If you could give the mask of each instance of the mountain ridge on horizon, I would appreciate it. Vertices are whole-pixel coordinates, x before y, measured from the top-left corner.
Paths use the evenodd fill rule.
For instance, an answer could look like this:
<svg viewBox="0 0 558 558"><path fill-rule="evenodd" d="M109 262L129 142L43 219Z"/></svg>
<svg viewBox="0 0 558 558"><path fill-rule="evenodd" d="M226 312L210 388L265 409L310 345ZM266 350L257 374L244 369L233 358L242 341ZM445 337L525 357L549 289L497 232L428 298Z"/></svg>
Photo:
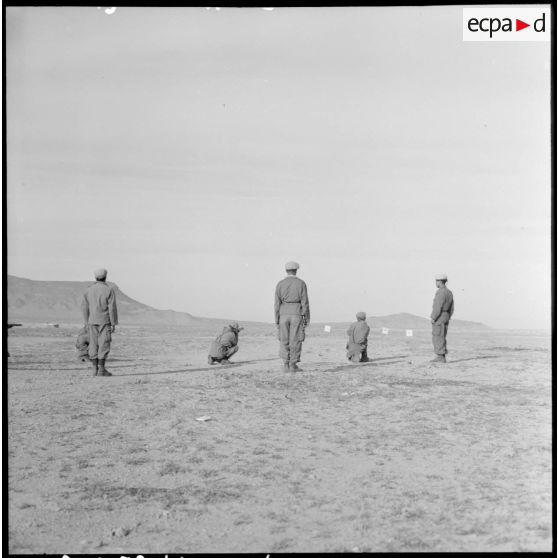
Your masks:
<svg viewBox="0 0 558 558"><path fill-rule="evenodd" d="M54 323L81 323L81 300L85 289L94 281L46 281L29 279L7 274L7 306L8 322ZM222 318L210 318L200 317L184 312L157 309L129 297L115 283L108 281L117 291L119 322L125 325L188 325L223 322L228 320ZM393 329L430 329L430 319L408 313L398 313L381 316L367 316L367 322L370 327L387 327ZM452 320L452 326L461 329L492 329L483 323L462 320ZM350 322L312 322L311 326L322 325L326 323L339 325L351 323ZM253 320L237 320L246 323L270 324Z"/></svg>

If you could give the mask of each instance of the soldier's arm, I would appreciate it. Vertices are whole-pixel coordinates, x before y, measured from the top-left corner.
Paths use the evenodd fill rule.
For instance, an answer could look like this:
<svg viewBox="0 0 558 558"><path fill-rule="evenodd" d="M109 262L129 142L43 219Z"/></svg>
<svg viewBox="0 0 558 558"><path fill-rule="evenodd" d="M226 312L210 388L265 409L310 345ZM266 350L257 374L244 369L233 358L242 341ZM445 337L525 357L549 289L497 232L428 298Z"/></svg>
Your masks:
<svg viewBox="0 0 558 558"><path fill-rule="evenodd" d="M86 325L88 324L89 316L89 304L86 295L84 295L82 299L81 308L84 321L85 326Z"/></svg>
<svg viewBox="0 0 558 558"><path fill-rule="evenodd" d="M442 294L440 290L439 289L436 293L433 303L433 307L431 315L431 320L436 321L440 316L442 312L443 298L441 295Z"/></svg>
<svg viewBox="0 0 558 558"><path fill-rule="evenodd" d="M116 325L118 325L118 320L117 309L115 291L111 288L108 300L109 317L113 330Z"/></svg>
<svg viewBox="0 0 558 558"><path fill-rule="evenodd" d="M360 344L364 343L366 340L368 333L365 328L359 328L358 333L355 337L354 339L355 343Z"/></svg>
<svg viewBox="0 0 558 558"><path fill-rule="evenodd" d="M450 319L453 315L454 311L454 300L452 296L451 304L449 309L449 313Z"/></svg>
<svg viewBox="0 0 558 558"><path fill-rule="evenodd" d="M306 283L302 282L301 300L301 304L303 315L305 318L307 324L310 323L310 313L309 302Z"/></svg>
<svg viewBox="0 0 558 558"><path fill-rule="evenodd" d="M279 286L278 284L275 291L274 310L275 318L275 322L278 326L279 322L279 310L281 305L281 301L279 291Z"/></svg>

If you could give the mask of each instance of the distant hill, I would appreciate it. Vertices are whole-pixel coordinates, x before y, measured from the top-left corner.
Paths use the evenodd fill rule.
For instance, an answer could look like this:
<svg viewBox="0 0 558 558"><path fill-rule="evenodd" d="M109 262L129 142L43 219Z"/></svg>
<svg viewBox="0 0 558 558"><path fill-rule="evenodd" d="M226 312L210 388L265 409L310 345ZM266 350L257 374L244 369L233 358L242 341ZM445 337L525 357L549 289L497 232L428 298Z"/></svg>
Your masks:
<svg viewBox="0 0 558 558"><path fill-rule="evenodd" d="M61 323L76 324L81 323L81 301L86 288L93 282L51 281L38 281L7 275L8 321L28 323ZM120 290L116 284L108 282L116 289L118 306L119 320L120 324L140 325L144 324L167 325L188 325L220 323L227 320L197 317L188 313L156 309L133 299ZM369 316L367 322L371 328L386 327L392 329L409 329L422 330L431 328L429 319L406 313L400 313L379 317ZM482 323L457 320L452 320L451 327L461 329L490 329ZM346 328L349 323L336 323L335 328ZM310 327L323 327L323 324L314 324Z"/></svg>
<svg viewBox="0 0 558 558"><path fill-rule="evenodd" d="M94 281L84 282L60 281L38 281L7 275L7 282L8 321L23 322L40 322L82 323L81 307L81 301L86 288ZM117 295L119 322L123 324L151 324L182 325L191 324L203 319L194 317L187 312L176 312L172 310L158 310L135 300L126 295L113 283L107 282L115 288Z"/></svg>
<svg viewBox="0 0 558 558"><path fill-rule="evenodd" d="M401 313L378 317L371 317L366 320L370 327L385 327L393 329L431 329L431 324L430 319L406 313ZM489 327L479 322L465 321L464 320L452 319L450 328L469 329L490 329Z"/></svg>
<svg viewBox="0 0 558 558"><path fill-rule="evenodd" d="M368 316L366 320L371 329L387 328L391 330L431 330L431 323L429 318L422 317L407 313L399 313L383 316ZM451 319L451 330L490 330L491 328L479 322L465 321L463 320ZM324 322L311 324L311 330L322 330L325 324L331 326L333 332L345 331L351 322Z"/></svg>

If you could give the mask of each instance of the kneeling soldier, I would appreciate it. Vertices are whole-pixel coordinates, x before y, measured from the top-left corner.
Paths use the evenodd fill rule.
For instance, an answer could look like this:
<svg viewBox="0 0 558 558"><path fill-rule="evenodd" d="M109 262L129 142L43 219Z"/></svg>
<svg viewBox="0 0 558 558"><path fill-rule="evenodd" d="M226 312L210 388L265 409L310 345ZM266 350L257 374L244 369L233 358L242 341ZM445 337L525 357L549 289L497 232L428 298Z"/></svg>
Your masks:
<svg viewBox="0 0 558 558"><path fill-rule="evenodd" d="M225 327L222 332L211 344L208 357L208 364L215 364L217 363L226 364L230 363L228 359L238 351L238 339L239 333L242 329L237 322L234 322Z"/></svg>
<svg viewBox="0 0 558 558"><path fill-rule="evenodd" d="M79 332L76 342L76 347L78 354L78 359L82 362L90 362L88 351L89 352L89 328L84 326Z"/></svg>
<svg viewBox="0 0 558 558"><path fill-rule="evenodd" d="M370 329L366 322L366 316L365 312L358 312L356 315L357 321L351 324L347 332L349 339L347 343L347 358L352 362L368 362L367 350L368 334L369 336Z"/></svg>

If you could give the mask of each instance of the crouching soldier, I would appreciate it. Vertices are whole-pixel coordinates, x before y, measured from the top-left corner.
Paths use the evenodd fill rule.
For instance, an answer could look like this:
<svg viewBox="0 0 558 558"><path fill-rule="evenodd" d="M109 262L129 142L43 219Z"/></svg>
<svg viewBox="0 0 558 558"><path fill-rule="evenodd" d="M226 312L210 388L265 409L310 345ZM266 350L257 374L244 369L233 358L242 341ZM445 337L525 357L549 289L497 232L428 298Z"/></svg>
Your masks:
<svg viewBox="0 0 558 558"><path fill-rule="evenodd" d="M88 352L89 352L89 328L84 326L79 332L76 342L76 347L78 355L78 359L82 362L89 362L90 360Z"/></svg>
<svg viewBox="0 0 558 558"><path fill-rule="evenodd" d="M357 321L351 324L347 332L349 339L347 343L347 357L350 361L355 363L368 361L367 349L368 337L370 329L366 322L366 316L365 312L358 312L356 315Z"/></svg>
<svg viewBox="0 0 558 558"><path fill-rule="evenodd" d="M239 333L242 329L237 322L234 322L225 327L222 332L212 343L209 350L208 363L212 365L217 363L226 364L230 363L229 358L233 356L238 350L238 339Z"/></svg>

